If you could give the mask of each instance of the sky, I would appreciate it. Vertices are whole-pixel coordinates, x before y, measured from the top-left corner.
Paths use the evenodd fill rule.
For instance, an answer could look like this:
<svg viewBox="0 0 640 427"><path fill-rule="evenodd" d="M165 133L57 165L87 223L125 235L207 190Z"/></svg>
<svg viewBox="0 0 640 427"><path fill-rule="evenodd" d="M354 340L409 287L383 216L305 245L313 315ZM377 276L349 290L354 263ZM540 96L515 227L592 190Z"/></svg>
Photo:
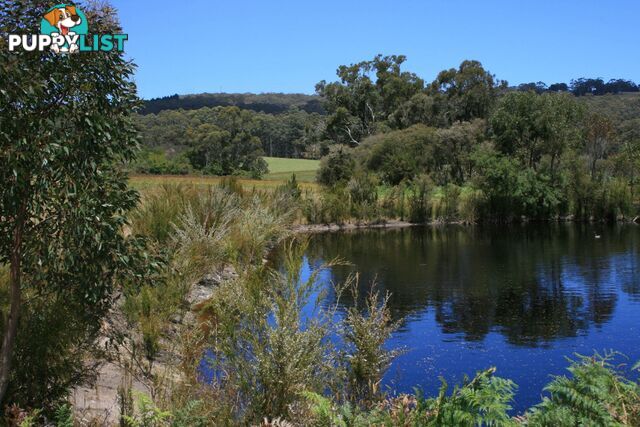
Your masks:
<svg viewBox="0 0 640 427"><path fill-rule="evenodd" d="M456 67L465 59L476 59L500 79L506 80L512 85L535 81L566 82L579 77L626 78L640 83L640 0L540 0L440 0L362 0L295 0L229 1L207 0L110 0L118 10L123 27L130 37L125 46L127 54L138 66L136 81L142 98L208 92L255 92L313 93L315 85L320 80L334 81L337 67L373 58L378 53L407 55L405 69L416 73L428 82L432 81L440 70Z"/></svg>

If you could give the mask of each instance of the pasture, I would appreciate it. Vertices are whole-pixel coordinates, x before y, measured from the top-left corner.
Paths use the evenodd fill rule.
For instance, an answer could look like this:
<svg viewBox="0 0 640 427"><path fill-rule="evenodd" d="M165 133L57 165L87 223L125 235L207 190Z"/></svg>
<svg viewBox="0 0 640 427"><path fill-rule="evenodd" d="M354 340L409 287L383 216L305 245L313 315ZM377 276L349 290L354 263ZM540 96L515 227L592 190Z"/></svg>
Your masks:
<svg viewBox="0 0 640 427"><path fill-rule="evenodd" d="M315 160L266 157L265 158L269 168L269 173L265 175L263 179L238 178L238 182L242 184L244 188L249 189L254 188L258 189L271 190L290 179L291 175L295 173L296 177L302 188L314 188L318 186L314 183L316 171L319 166L319 161ZM207 186L219 184L223 177L200 175L161 175L135 174L130 176L130 184L135 188L139 190L143 190L151 188L164 184L180 184L200 186Z"/></svg>

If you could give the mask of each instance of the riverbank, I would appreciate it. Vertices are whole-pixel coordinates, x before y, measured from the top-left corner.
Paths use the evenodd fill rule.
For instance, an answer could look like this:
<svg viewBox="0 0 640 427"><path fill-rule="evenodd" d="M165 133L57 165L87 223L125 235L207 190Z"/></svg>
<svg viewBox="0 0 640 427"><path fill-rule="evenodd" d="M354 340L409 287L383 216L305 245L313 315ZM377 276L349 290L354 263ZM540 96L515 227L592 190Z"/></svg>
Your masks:
<svg viewBox="0 0 640 427"><path fill-rule="evenodd" d="M294 225L291 230L295 233L311 233L334 232L353 230L364 229L395 228L403 228L424 225L410 222L395 220L388 221L371 223L362 222L337 224L338 223L328 224L308 224Z"/></svg>
<svg viewBox="0 0 640 427"><path fill-rule="evenodd" d="M471 223L467 221L435 221L424 223L416 223L398 220L383 220L376 222L354 222L322 224L298 224L291 227L292 233L313 233L334 232L369 229L389 229L404 228L422 226L464 225L480 225L484 223ZM514 221L506 223L507 225L518 224L524 224L536 222L543 223L584 223L586 224L607 223L606 221L597 221L593 220L583 221L579 221L572 217L565 217L563 218L544 220L530 220L524 219L518 222ZM629 224L640 225L640 215L633 218L620 218L612 223ZM486 224L495 224L490 222Z"/></svg>

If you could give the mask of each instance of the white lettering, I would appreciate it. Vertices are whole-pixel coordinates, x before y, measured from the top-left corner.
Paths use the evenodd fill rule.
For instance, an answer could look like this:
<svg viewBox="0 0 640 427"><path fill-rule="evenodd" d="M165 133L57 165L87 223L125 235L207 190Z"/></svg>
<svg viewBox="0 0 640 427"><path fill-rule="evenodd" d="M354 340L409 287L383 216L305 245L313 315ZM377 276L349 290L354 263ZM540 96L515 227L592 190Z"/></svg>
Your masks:
<svg viewBox="0 0 640 427"><path fill-rule="evenodd" d="M18 46L21 44L21 36L19 35L18 35L13 34L9 35L9 50L12 51Z"/></svg>
<svg viewBox="0 0 640 427"><path fill-rule="evenodd" d="M39 41L38 51L43 51L45 47L50 46L52 42L52 40L51 36L42 34L37 38L39 38L38 43Z"/></svg>
<svg viewBox="0 0 640 427"><path fill-rule="evenodd" d="M37 49L38 45L38 37L34 35L29 36L27 35L23 35L22 38L22 43L24 50L29 51L33 51ZM30 42L32 43L29 43L29 37L30 38Z"/></svg>

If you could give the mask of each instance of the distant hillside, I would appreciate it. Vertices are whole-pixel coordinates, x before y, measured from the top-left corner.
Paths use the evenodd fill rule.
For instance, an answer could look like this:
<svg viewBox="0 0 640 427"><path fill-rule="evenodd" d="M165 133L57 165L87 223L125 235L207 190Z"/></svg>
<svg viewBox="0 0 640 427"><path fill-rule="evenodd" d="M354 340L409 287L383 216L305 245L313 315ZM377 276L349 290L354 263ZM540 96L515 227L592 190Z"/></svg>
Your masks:
<svg viewBox="0 0 640 427"><path fill-rule="evenodd" d="M591 110L611 116L614 120L625 121L635 120L640 118L640 93L623 93L621 94L610 94L599 96L587 96L577 97L578 101L583 103L588 106Z"/></svg>
<svg viewBox="0 0 640 427"><path fill-rule="evenodd" d="M621 139L629 141L640 140L640 93L625 93L615 95L611 94L600 96L586 96L578 97L578 100L588 106L589 110L595 112L606 115L612 119L616 128L616 132Z"/></svg>
<svg viewBox="0 0 640 427"><path fill-rule="evenodd" d="M141 114L157 113L164 110L192 110L204 107L229 106L236 106L242 109L274 114L279 114L287 111L292 107L311 113L324 113L319 97L315 95L274 93L253 94L249 93L240 94L224 93L206 93L190 95L174 95L160 98L156 98L144 101L144 107Z"/></svg>

